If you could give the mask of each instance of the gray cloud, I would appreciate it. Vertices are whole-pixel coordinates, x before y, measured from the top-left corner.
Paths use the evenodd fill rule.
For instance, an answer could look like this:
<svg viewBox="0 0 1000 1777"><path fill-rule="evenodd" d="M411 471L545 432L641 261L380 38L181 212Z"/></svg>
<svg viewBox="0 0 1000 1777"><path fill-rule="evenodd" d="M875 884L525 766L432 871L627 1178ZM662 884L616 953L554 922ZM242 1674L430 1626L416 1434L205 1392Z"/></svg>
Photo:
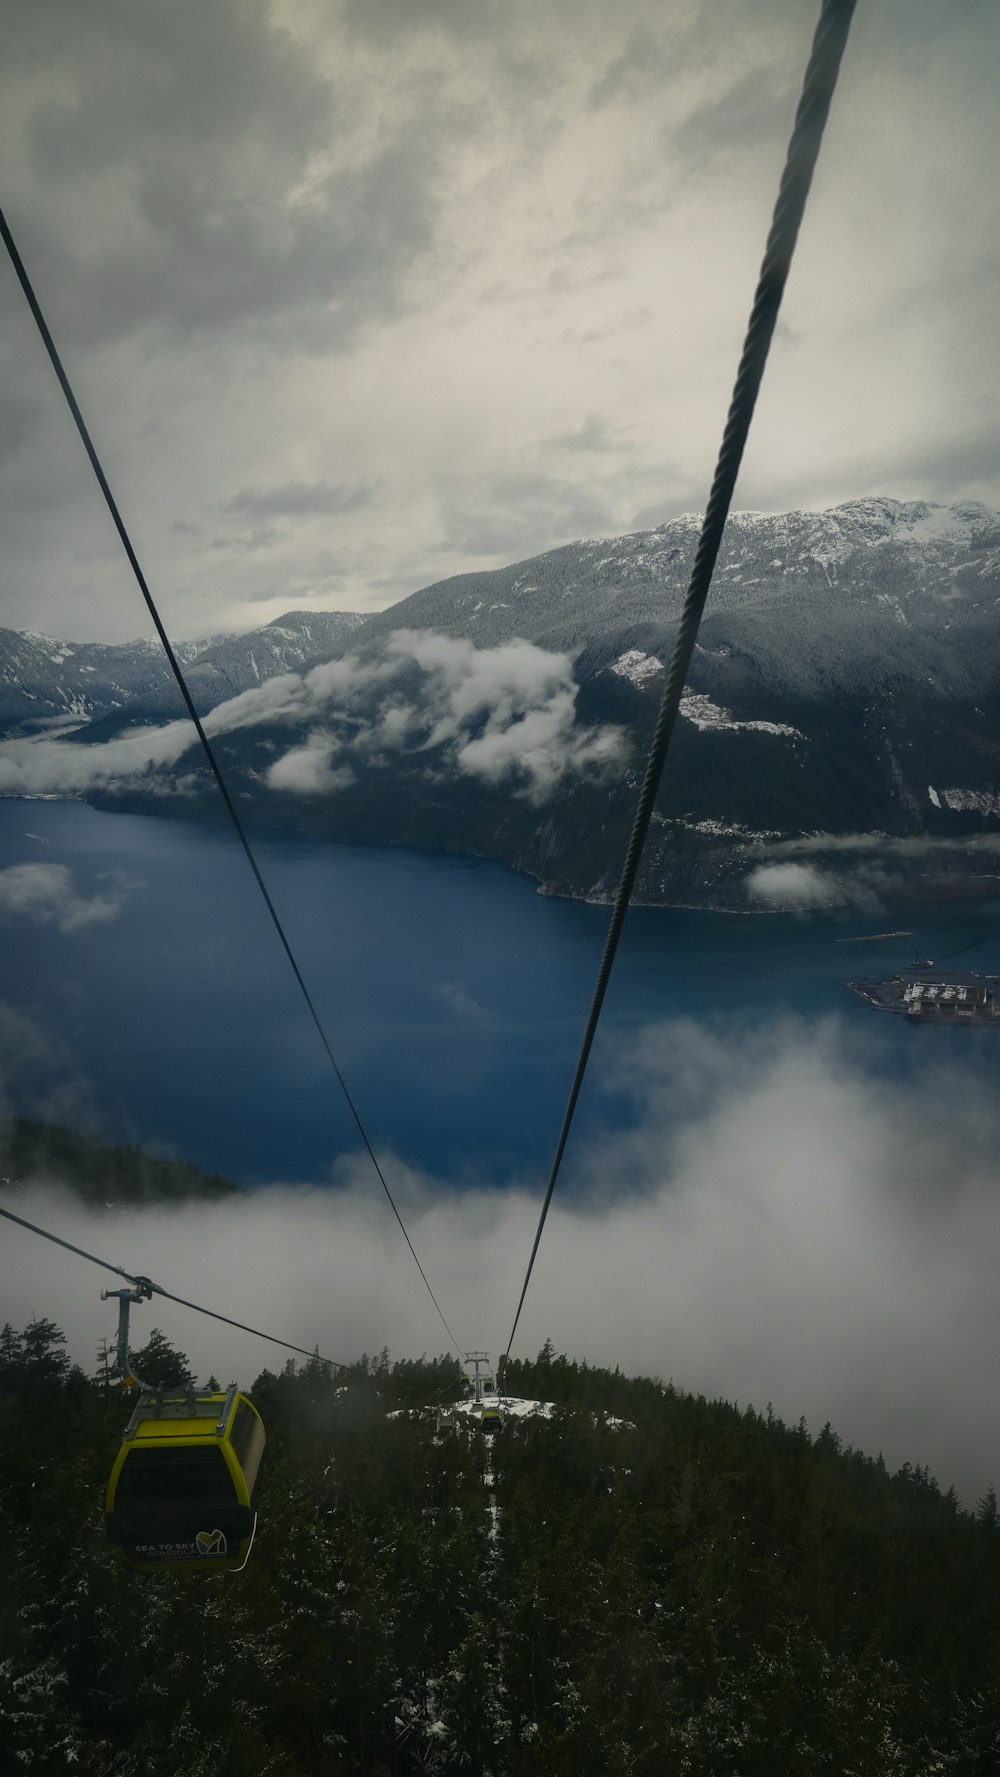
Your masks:
<svg viewBox="0 0 1000 1777"><path fill-rule="evenodd" d="M90 341L118 341L132 329L154 330L189 345L194 334L248 330L269 335L294 324L298 342L314 348L343 342L374 317L397 312L407 271L431 239L433 131L390 130L364 147L342 131L350 111L306 48L274 23L273 8L259 0L221 0L209 8L184 0L170 8L126 8L99 0L88 9L87 32L75 30L72 8L61 7L66 32L38 29L37 8L15 5L20 79L32 97L23 128L35 182L74 188L91 216L90 228L73 227L73 216L34 211L30 257L41 283L70 292L60 330Z"/></svg>
<svg viewBox="0 0 1000 1777"><path fill-rule="evenodd" d="M547 442L553 446L573 452L606 453L620 449L621 445L615 430L604 416L591 412L576 430L555 436Z"/></svg>
<svg viewBox="0 0 1000 1777"><path fill-rule="evenodd" d="M103 891L89 897L76 891L71 870L63 865L52 863L12 865L0 871L0 920L26 919L34 923L51 924L64 934L92 924L106 922L116 917L121 909L125 895L134 884L127 884L120 874L105 879Z"/></svg>
<svg viewBox="0 0 1000 1777"><path fill-rule="evenodd" d="M422 0L418 7L405 0L346 0L345 10L348 21L356 29L379 39L392 41L395 37L441 30L477 40L502 33L508 21L508 12L494 0L482 0L481 5L471 8L462 0Z"/></svg>
<svg viewBox="0 0 1000 1777"><path fill-rule="evenodd" d="M312 483L295 481L268 488L244 488L224 503L222 510L227 513L261 519L331 514L356 511L371 505L376 491L374 484L340 484L320 481Z"/></svg>
<svg viewBox="0 0 1000 1777"><path fill-rule="evenodd" d="M776 908L797 909L837 905L844 897L839 881L813 864L784 862L758 865L747 874L746 888L750 898L762 900Z"/></svg>
<svg viewBox="0 0 1000 1777"><path fill-rule="evenodd" d="M98 788L112 789L142 781L148 788L166 791L168 787L159 775L163 767L175 764L192 745L192 728L186 719L157 728L137 729L115 739L90 746L76 746L46 737L13 740L0 743L0 794L22 796L41 794L75 794Z"/></svg>
<svg viewBox="0 0 1000 1777"><path fill-rule="evenodd" d="M94 1108L99 1094L64 1033L0 999L0 1116L19 1115L68 1125L89 1133L96 1133L97 1119ZM0 1273L2 1277L6 1243L0 1243Z"/></svg>
<svg viewBox="0 0 1000 1777"><path fill-rule="evenodd" d="M838 854L873 854L893 858L908 859L955 851L965 846L988 853L1000 850L1000 834L983 833L967 840L921 835L898 837L878 833L867 832L842 834L810 834L775 842L768 847L771 856Z"/></svg>
<svg viewBox="0 0 1000 1777"><path fill-rule="evenodd" d="M611 534L704 500L813 18L797 0L680 0L659 12L643 0L492 4L239 0L123 8L119 0L8 0L0 81L0 151L8 176L7 208L170 620L175 635L238 629L299 599L369 610L449 572L508 561L582 535ZM996 8L968 4L944 24L932 0L890 0L857 18L742 479L741 504L814 508L866 493L997 500L998 457L988 391L997 332L997 113L990 84L1000 29ZM97 638L118 639L134 630L134 599L9 273L1 270L14 375L0 445L8 620L65 635L84 601ZM370 503L313 510L219 513L228 498L325 484L374 489ZM601 416L620 449L567 449L587 412ZM336 533L337 578L312 573L323 524Z"/></svg>
<svg viewBox="0 0 1000 1777"><path fill-rule="evenodd" d="M495 784L511 777L529 801L543 803L565 776L621 766L625 751L624 736L616 727L576 727L576 691L570 658L518 639L493 649L477 649L471 642L422 631L399 631L390 634L381 663L361 663L354 657L324 665L298 679L272 681L212 713L212 721L230 728L262 720L261 711L304 719L328 702L343 714L358 696L380 693L375 709L365 707L360 728L352 718L350 731L336 739L326 731L314 731L305 744L289 751L267 771L270 789L320 793L349 784L351 756L376 764L389 763L401 753L430 753L445 747L453 770ZM415 701L403 701L391 680L414 665L423 675Z"/></svg>
<svg viewBox="0 0 1000 1777"><path fill-rule="evenodd" d="M726 157L780 141L783 148L794 119L797 88L795 77L786 69L762 68L743 73L724 91L695 107L673 132L673 145L690 168L715 166Z"/></svg>
<svg viewBox="0 0 1000 1777"><path fill-rule="evenodd" d="M588 93L588 105L595 110L619 99L633 100L655 87L662 89L663 82L683 59L682 44L686 33L679 33L680 40L670 46L659 38L647 23L643 22L633 30L623 51L608 63Z"/></svg>
<svg viewBox="0 0 1000 1777"><path fill-rule="evenodd" d="M273 790L301 794L330 794L346 787L355 781L355 775L349 766L334 766L332 762L341 745L336 738L318 730L313 732L302 746L289 750L268 769L267 784Z"/></svg>
<svg viewBox="0 0 1000 1777"><path fill-rule="evenodd" d="M368 660L352 654L299 673L281 674L214 707L203 721L209 738L282 722L312 730L269 767L265 781L273 791L326 795L351 784L358 764L390 765L402 753L444 753L444 767L494 784L513 778L515 791L537 804L547 799L565 776L585 771L596 773L621 766L627 748L619 728L578 726L575 719L576 689L570 657L518 639L489 650L429 631L392 631L381 655ZM192 728L186 719L155 728L135 729L108 741L84 746L42 736L0 742L0 795L73 794L137 784L162 795L183 795L188 780L173 780L165 774L189 751L197 759ZM409 702L400 689L400 679L417 668L419 693Z"/></svg>
<svg viewBox="0 0 1000 1777"><path fill-rule="evenodd" d="M363 164L330 174L307 209L292 205L288 190L266 198L253 190L219 199L203 185L196 170L183 173L152 165L135 180L139 251L133 239L61 265L60 276L74 292L76 329L92 339L119 339L126 330L153 327L177 340L219 330L230 336L240 328L315 350L344 347L359 329L400 310L405 276L432 239L431 148L423 136L382 147Z"/></svg>
<svg viewBox="0 0 1000 1777"><path fill-rule="evenodd" d="M427 701L433 726L425 744L430 747L453 741L458 771L498 784L511 775L524 781L523 793L535 804L545 801L565 776L621 766L626 750L624 735L617 727L577 728L575 721L576 690L569 658L518 639L493 649L478 649L469 641L418 631L395 631L389 639L388 652L403 660L411 659L427 674L430 688ZM466 726L483 722L482 731L470 736Z"/></svg>
<svg viewBox="0 0 1000 1777"><path fill-rule="evenodd" d="M175 0L170 9L122 7L116 0L91 0L84 21L72 0L55 0L42 13L28 0L12 0L5 12L15 66L21 77L47 72L30 112L30 141L39 169L78 182L124 163L126 143L156 144L160 156L196 158L210 148L235 170L242 159L246 176L267 179L323 143L329 124L331 93L306 52L273 23L272 9L262 0L218 0L208 9L193 0ZM54 79L57 72L80 71L86 78L78 85Z"/></svg>
<svg viewBox="0 0 1000 1777"><path fill-rule="evenodd" d="M997 1334L996 1270L1000 1257L1000 1208L994 1178L1000 1119L988 1074L973 1064L954 1071L929 1056L909 1086L868 1076L865 1048L834 1026L767 1026L744 1040L685 1024L648 1030L618 1056L614 1083L635 1097L636 1128L580 1152L553 1205L515 1351L534 1352L550 1334L559 1350L763 1409L769 1400L787 1421L804 1414L815 1432L828 1418L843 1438L895 1465L918 1461L973 1501L1000 1472L1000 1430L988 1412ZM129 1211L127 1230L49 1187L17 1198L11 1206L84 1246L153 1276L170 1288L341 1359L387 1344L398 1356L439 1348L440 1327L380 1193L359 1159L342 1162L328 1191L276 1187L255 1192L241 1204ZM460 1339L497 1353L504 1343L537 1218L538 1189L456 1192L388 1157L389 1177L418 1250ZM0 1278L6 1313L16 1324L47 1311L65 1325L75 1355L88 1362L96 1337L109 1326L86 1266L13 1233L0 1247ZM247 1380L281 1354L163 1302L155 1316L204 1377L211 1368ZM224 1246L230 1261L222 1284L213 1255ZM948 1119L927 1113L945 1102Z"/></svg>
<svg viewBox="0 0 1000 1777"><path fill-rule="evenodd" d="M38 402L19 396L11 390L6 365L0 363L0 375L3 379L6 397L0 410L0 459L16 456L36 431L40 414L40 408Z"/></svg>
<svg viewBox="0 0 1000 1777"><path fill-rule="evenodd" d="M479 1021L485 1019L489 1016L486 1010L468 991L461 983L451 982L442 982L433 989L434 995L460 1017Z"/></svg>
<svg viewBox="0 0 1000 1777"><path fill-rule="evenodd" d="M519 474L502 477L479 489L465 489L443 496L443 512L447 547L477 559L504 556L510 560L552 547L569 537L600 534L607 528L610 508L605 497L591 486L584 486L539 472L533 475Z"/></svg>
<svg viewBox="0 0 1000 1777"><path fill-rule="evenodd" d="M1000 834L985 832L970 837L950 838L917 835L907 839L876 833L834 835L817 833L789 840L768 841L754 848L759 860L747 873L743 887L750 902L780 910L797 911L833 906L852 907L872 913L913 897L915 871L936 882L935 893L950 878L968 883L970 871L979 877L981 894L994 893L997 885L997 860L1000 856Z"/></svg>

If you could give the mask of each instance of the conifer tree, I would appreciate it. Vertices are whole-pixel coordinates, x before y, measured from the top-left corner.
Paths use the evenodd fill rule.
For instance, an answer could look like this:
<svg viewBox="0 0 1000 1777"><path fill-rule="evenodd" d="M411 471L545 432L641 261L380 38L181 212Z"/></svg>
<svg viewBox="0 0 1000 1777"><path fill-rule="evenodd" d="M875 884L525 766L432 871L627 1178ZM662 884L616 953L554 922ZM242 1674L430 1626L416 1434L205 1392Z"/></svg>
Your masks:
<svg viewBox="0 0 1000 1777"><path fill-rule="evenodd" d="M174 1347L159 1328L154 1327L145 1346L130 1353L131 1362L136 1375L143 1383L155 1388L184 1388L193 1382L193 1375L186 1355Z"/></svg>

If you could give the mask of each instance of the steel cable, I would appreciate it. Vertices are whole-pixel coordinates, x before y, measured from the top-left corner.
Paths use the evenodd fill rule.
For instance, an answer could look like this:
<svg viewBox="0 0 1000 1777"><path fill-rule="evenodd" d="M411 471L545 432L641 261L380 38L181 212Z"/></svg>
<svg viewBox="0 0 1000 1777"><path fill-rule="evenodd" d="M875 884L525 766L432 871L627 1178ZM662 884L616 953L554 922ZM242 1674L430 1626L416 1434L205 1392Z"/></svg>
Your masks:
<svg viewBox="0 0 1000 1777"><path fill-rule="evenodd" d="M618 888L589 1013L519 1301L504 1357L509 1357L562 1162L638 868L746 442L855 6L857 0L824 0L807 67L744 342L719 454Z"/></svg>
<svg viewBox="0 0 1000 1777"><path fill-rule="evenodd" d="M316 1350L309 1350L174 1294L142 1274L131 1274L122 1267L114 1265L0 1206L0 1216L124 1279L133 1285L142 1285L153 1293L193 1311L310 1358L317 1358L336 1369L349 1367L337 1361L324 1357Z"/></svg>

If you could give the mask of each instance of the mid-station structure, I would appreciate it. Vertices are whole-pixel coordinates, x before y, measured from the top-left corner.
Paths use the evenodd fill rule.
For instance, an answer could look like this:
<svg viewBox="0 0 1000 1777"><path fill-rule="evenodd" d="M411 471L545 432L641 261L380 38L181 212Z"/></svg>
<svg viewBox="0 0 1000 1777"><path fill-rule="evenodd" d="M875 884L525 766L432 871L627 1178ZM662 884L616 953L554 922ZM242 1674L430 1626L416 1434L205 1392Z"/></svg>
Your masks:
<svg viewBox="0 0 1000 1777"><path fill-rule="evenodd" d="M462 1398L447 1405L442 1404L437 1410L438 1428L459 1430L462 1426L477 1425L484 1433L491 1434L500 1430L504 1422L506 1403L502 1403L497 1391L493 1368L487 1353L476 1351L466 1353L463 1360Z"/></svg>

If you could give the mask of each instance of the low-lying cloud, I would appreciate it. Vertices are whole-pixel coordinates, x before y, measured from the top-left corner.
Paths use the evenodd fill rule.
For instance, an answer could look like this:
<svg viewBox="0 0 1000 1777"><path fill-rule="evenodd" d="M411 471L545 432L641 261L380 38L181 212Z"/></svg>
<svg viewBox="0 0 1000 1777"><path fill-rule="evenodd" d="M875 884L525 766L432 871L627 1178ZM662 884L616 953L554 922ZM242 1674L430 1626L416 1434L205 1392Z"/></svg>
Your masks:
<svg viewBox="0 0 1000 1777"><path fill-rule="evenodd" d="M308 795L335 793L354 782L355 774L349 766L334 766L333 759L340 746L337 738L318 730L313 732L303 746L289 750L268 770L267 779L269 787L275 790Z"/></svg>
<svg viewBox="0 0 1000 1777"><path fill-rule="evenodd" d="M792 1024L721 1036L689 1023L651 1028L619 1053L614 1088L634 1095L635 1126L612 1139L576 1146L547 1227L514 1353L534 1353L548 1336L573 1356L673 1379L678 1386L807 1419L814 1433L829 1419L843 1438L890 1463L920 1462L972 1502L1000 1472L1000 1430L994 1410L1000 1222L995 1170L1000 1114L980 1060L955 1069L929 1049L911 1082L888 1082L836 1025ZM280 1184L229 1203L96 1214L50 1182L2 1200L86 1248L224 1312L341 1360L388 1345L397 1356L444 1349L446 1339L383 1197L361 1157L346 1158L326 1191ZM505 1191L457 1190L382 1157L417 1250L460 1341L498 1353L506 1342L537 1217L541 1177ZM32 1313L49 1314L66 1327L75 1356L89 1367L96 1339L113 1328L89 1266L13 1229L0 1244L3 1317L23 1325ZM261 1367L281 1365L283 1353L164 1301L137 1312L139 1339L155 1324L191 1356L198 1370L251 1380Z"/></svg>
<svg viewBox="0 0 1000 1777"><path fill-rule="evenodd" d="M0 743L0 796L72 795L99 789L113 790L139 784L153 789L166 790L170 787L163 770L175 764L192 745L193 731L188 720L178 720L158 728L144 727L95 745L81 745L46 737L22 737Z"/></svg>
<svg viewBox="0 0 1000 1777"><path fill-rule="evenodd" d="M131 887L119 873L105 876L99 893L88 896L76 891L71 870L64 865L52 863L31 863L11 866L0 871L0 922L24 919L36 924L51 924L65 934L93 924L106 922L117 916Z"/></svg>
<svg viewBox="0 0 1000 1777"><path fill-rule="evenodd" d="M474 777L491 784L505 783L534 803L544 802L566 776L603 771L623 763L627 746L621 728L577 724L572 657L516 639L494 648L476 648L472 642L424 631L398 630L389 635L381 653L368 659L352 654L299 673L282 673L214 707L203 720L209 738L280 725L305 729L304 737L266 768L265 783L277 793L331 794L353 782L360 768L392 765L403 753L426 756L428 770ZM37 736L0 743L0 795L79 794L94 790L136 787L169 794L183 787L167 774L196 743L189 721L180 720L157 727L136 728L105 742L88 745Z"/></svg>
<svg viewBox="0 0 1000 1777"><path fill-rule="evenodd" d="M613 766L624 758L624 738L620 728L575 726L576 687L570 657L518 639L491 649L477 649L471 641L426 632L399 630L389 638L388 653L402 662L411 660L426 673L426 711L434 717L427 748L451 741L458 771L495 783L514 775L531 801L544 802L564 776ZM472 724L482 724L482 731L470 737L468 730Z"/></svg>
<svg viewBox="0 0 1000 1777"><path fill-rule="evenodd" d="M778 909L803 909L835 905L844 898L837 880L813 865L805 863L784 862L756 866L746 877L747 891L751 898L763 901Z"/></svg>

